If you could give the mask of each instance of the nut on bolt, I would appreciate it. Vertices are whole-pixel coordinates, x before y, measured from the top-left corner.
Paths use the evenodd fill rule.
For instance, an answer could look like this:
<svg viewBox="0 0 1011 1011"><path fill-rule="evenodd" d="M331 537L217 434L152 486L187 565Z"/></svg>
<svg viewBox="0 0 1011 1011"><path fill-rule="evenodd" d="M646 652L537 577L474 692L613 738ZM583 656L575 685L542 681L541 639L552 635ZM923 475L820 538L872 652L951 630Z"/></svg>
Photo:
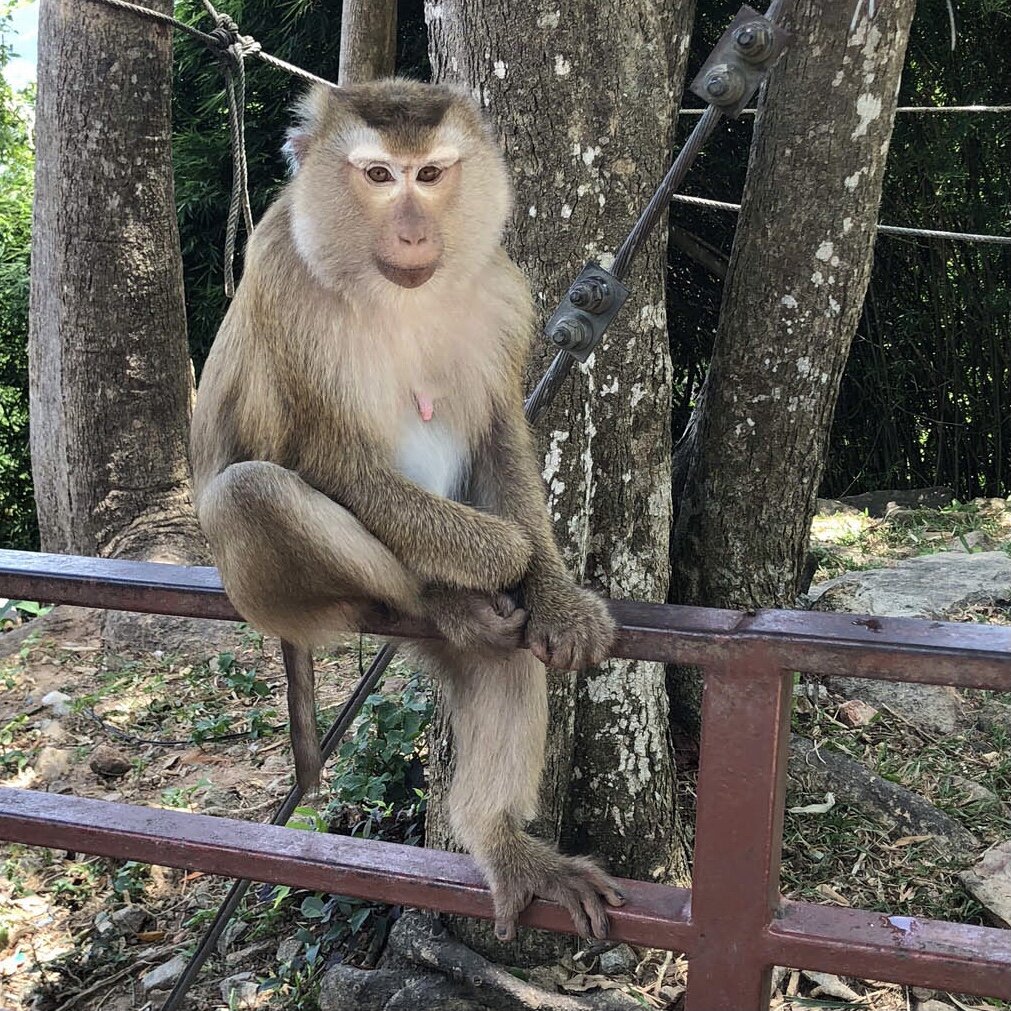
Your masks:
<svg viewBox="0 0 1011 1011"><path fill-rule="evenodd" d="M716 105L733 105L743 97L746 87L746 82L743 74L740 69L729 64L724 63L713 66L706 75L704 89L711 102Z"/></svg>
<svg viewBox="0 0 1011 1011"><path fill-rule="evenodd" d="M590 277L580 281L573 285L569 293L569 301L579 309L596 314L600 314L610 308L613 303L613 295L606 282L599 278Z"/></svg>
<svg viewBox="0 0 1011 1011"><path fill-rule="evenodd" d="M559 320L551 330L550 339L555 345L562 349L572 351L579 349L586 342L592 338L589 328L584 322L576 318L568 317Z"/></svg>
<svg viewBox="0 0 1011 1011"><path fill-rule="evenodd" d="M775 37L768 24L763 21L757 20L746 23L735 30L733 38L735 45L741 56L749 62L758 63L768 59L772 54L775 48Z"/></svg>

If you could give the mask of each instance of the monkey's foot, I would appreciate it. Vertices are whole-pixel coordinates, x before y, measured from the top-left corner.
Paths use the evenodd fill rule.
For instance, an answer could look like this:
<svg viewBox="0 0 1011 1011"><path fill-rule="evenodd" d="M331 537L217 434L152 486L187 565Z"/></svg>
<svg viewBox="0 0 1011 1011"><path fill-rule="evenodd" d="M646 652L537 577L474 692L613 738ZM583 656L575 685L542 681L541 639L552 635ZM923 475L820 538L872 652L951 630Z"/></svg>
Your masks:
<svg viewBox="0 0 1011 1011"><path fill-rule="evenodd" d="M578 933L584 937L606 938L608 931L607 906L620 907L626 901L615 883L592 858L564 856L550 846L524 833L510 847L502 847L491 861L484 862L491 884L496 916L495 933L497 939L504 942L515 940L519 914L536 897L559 903L569 912Z"/></svg>
<svg viewBox="0 0 1011 1011"><path fill-rule="evenodd" d="M482 653L493 652L504 652L517 649L522 645L524 628L527 621L527 612L517 606L515 599L506 593L483 594L444 588L434 588L425 594L425 601L430 618L449 643L461 651Z"/></svg>

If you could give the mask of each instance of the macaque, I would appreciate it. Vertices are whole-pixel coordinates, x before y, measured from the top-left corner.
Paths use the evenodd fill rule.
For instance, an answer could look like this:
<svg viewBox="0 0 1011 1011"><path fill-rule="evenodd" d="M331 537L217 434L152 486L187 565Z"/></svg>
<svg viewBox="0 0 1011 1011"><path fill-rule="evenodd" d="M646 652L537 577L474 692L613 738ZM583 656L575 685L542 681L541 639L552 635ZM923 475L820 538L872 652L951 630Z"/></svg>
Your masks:
<svg viewBox="0 0 1011 1011"><path fill-rule="evenodd" d="M490 881L499 939L513 939L518 915L535 895L561 902L582 935L606 936L606 906L624 901L613 883L590 859L566 856L524 830L534 816L544 757L547 714L545 666L577 670L603 660L613 639L613 624L601 599L573 583L553 540L534 446L523 414L522 377L534 320L529 287L500 245L512 195L502 157L481 114L469 98L448 87L391 79L344 88L315 88L302 101L286 146L295 171L249 241L243 278L209 356L197 395L191 444L198 515L234 606L253 626L303 647L325 644L376 608L430 620L444 637L413 646L422 667L441 682L450 711L458 762L450 794L451 825ZM314 784L320 763L311 679L297 676L289 686L296 771L302 786Z"/></svg>

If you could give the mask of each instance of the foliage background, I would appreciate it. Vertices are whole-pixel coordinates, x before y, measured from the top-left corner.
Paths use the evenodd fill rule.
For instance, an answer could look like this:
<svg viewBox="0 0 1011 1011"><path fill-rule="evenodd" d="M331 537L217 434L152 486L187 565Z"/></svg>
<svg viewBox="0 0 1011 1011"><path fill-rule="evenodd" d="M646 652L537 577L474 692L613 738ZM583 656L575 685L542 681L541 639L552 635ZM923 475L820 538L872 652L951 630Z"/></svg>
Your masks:
<svg viewBox="0 0 1011 1011"><path fill-rule="evenodd" d="M1011 493L1011 247L880 238L870 291L842 388L822 493L835 496L874 488L946 484L962 499ZM1011 235L1011 114L900 115L893 139L880 219L887 223ZM32 159L30 129L31 92L17 95L0 79L0 546L31 548L37 544L27 443L26 345ZM191 39L177 38L174 157L191 348L198 374L226 306L221 283L221 259L231 168L220 72L213 58ZM1005 41L1011 25L1011 0L962 0L956 5L958 40L952 52L947 5L941 1L918 5L900 97L901 105L1011 104L1011 51ZM330 79L337 78L341 5L317 0L232 0L221 5L267 50ZM719 311L721 283L675 249L670 256L669 314L677 387L673 415L675 435L682 430L705 372ZM289 108L303 85L255 61L248 75L247 139L254 213L263 213L287 171L280 151ZM750 119L725 125L689 178L687 192L735 201L742 191L751 133ZM422 0L400 0L400 67L414 76L428 76ZM671 220L726 256L732 247L734 216L678 206ZM691 75L738 7L735 0L700 0ZM177 0L177 16L196 22L204 17L200 0ZM0 0L0 31L13 4ZM684 138L695 121L684 115L678 123ZM10 46L0 44L0 67L10 57Z"/></svg>

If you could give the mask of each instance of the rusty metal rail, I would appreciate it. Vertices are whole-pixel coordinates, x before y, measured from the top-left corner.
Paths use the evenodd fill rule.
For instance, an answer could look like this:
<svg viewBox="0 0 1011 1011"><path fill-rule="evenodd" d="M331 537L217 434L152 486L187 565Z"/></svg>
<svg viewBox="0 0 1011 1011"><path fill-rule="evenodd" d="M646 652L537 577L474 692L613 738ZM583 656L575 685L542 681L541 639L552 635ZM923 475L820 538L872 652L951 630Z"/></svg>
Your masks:
<svg viewBox="0 0 1011 1011"><path fill-rule="evenodd" d="M870 618L806 612L762 611L752 614L707 609L615 602L611 608L621 628L613 655L700 665L706 671L692 891L642 882L625 882L629 905L613 913L613 939L685 952L689 957L688 1011L760 1011L768 1006L771 968L780 964L1011 1000L1011 931L781 900L779 874L792 670L1011 691L1011 629L913 619ZM251 849L247 822L0 788L0 839L187 868L489 918L492 914L488 893L469 858L436 851L260 826ZM212 569L0 551L0 593L12 597L159 613L237 619ZM571 929L564 911L540 900L525 912L522 923L561 932ZM367 630L381 635L426 636L434 633L424 626L388 623Z"/></svg>

